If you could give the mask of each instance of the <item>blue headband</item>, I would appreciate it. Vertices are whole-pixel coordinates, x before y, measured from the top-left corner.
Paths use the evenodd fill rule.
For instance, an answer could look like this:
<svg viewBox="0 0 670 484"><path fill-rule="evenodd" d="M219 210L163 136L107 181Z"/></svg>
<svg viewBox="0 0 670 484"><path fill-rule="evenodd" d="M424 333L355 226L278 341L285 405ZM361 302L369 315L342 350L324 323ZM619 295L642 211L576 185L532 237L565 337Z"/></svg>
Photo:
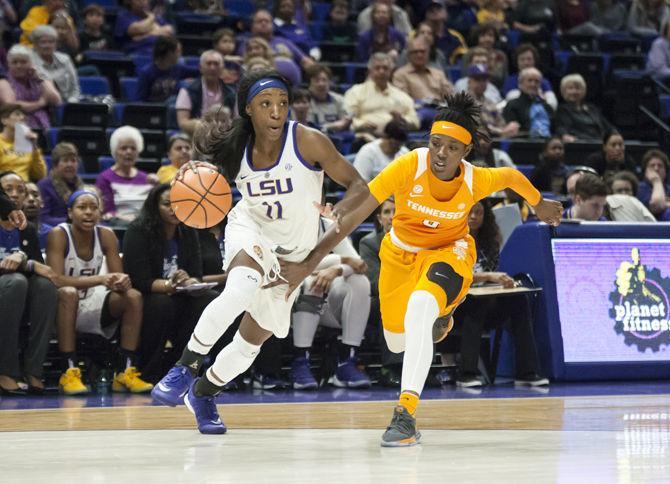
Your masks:
<svg viewBox="0 0 670 484"><path fill-rule="evenodd" d="M67 202L67 206L68 208L72 208L77 198L84 195L90 195L94 197L99 202L97 194L91 191L87 190L78 190L71 194Z"/></svg>
<svg viewBox="0 0 670 484"><path fill-rule="evenodd" d="M264 90L272 88L278 88L283 90L288 93L288 88L284 82L278 79L274 78L262 78L255 82L250 88L247 97L246 103L249 104L253 98Z"/></svg>

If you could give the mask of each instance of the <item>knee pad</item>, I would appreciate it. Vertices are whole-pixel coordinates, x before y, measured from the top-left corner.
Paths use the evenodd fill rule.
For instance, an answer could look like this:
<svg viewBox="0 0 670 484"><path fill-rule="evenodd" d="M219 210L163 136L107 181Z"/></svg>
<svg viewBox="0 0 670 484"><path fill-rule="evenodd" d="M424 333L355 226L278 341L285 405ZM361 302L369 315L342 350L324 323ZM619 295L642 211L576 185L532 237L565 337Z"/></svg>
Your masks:
<svg viewBox="0 0 670 484"><path fill-rule="evenodd" d="M246 341L241 335L239 331L237 331L234 336L231 344L240 354L246 358L250 359L254 359L258 354L260 350L261 346L252 344Z"/></svg>
<svg viewBox="0 0 670 484"><path fill-rule="evenodd" d="M447 296L447 304L452 304L460 292L463 285L463 277L454 271L454 270L450 265L443 262L438 262L431 265L427 273L428 280L440 286Z"/></svg>
<svg viewBox="0 0 670 484"><path fill-rule="evenodd" d="M322 296L316 296L304 294L300 294L296 300L294 307L294 312L306 312L321 315L324 310L325 298Z"/></svg>
<svg viewBox="0 0 670 484"><path fill-rule="evenodd" d="M405 349L405 333L395 333L384 329L384 338L386 342L387 346L391 352L396 353L402 353Z"/></svg>

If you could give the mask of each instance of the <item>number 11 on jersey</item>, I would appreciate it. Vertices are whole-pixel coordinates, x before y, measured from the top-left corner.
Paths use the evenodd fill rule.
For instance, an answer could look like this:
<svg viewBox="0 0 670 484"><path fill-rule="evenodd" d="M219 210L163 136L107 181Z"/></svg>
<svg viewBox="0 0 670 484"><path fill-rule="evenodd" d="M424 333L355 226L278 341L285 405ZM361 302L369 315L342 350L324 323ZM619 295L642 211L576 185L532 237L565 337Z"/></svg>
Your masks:
<svg viewBox="0 0 670 484"><path fill-rule="evenodd" d="M283 208L279 200L271 203L267 202L262 202L262 204L266 206L267 210L266 214L268 218L273 220L276 219L283 219Z"/></svg>

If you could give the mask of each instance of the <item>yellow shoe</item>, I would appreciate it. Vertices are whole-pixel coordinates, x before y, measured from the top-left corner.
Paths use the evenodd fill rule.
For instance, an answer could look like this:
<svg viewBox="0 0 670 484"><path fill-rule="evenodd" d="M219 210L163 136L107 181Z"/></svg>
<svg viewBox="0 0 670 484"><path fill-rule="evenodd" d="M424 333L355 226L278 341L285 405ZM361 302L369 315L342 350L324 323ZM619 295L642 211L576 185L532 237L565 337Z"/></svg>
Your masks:
<svg viewBox="0 0 670 484"><path fill-rule="evenodd" d="M117 392L143 393L151 391L154 385L144 381L140 378L140 374L135 367L128 367L124 372L116 373L112 385L112 391Z"/></svg>
<svg viewBox="0 0 670 484"><path fill-rule="evenodd" d="M78 395L88 393L89 389L82 381L80 368L73 367L67 369L66 372L61 375L59 379L59 388L60 392L66 395Z"/></svg>

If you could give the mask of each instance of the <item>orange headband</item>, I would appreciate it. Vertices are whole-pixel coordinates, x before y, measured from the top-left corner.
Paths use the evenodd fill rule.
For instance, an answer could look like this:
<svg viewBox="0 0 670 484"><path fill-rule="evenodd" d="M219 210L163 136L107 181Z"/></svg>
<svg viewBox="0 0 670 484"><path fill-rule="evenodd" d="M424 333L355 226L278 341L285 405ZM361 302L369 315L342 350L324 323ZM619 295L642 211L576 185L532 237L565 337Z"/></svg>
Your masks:
<svg viewBox="0 0 670 484"><path fill-rule="evenodd" d="M435 121L432 126L430 134L439 134L448 136L468 145L472 142L472 136L466 129L459 125L448 121Z"/></svg>

